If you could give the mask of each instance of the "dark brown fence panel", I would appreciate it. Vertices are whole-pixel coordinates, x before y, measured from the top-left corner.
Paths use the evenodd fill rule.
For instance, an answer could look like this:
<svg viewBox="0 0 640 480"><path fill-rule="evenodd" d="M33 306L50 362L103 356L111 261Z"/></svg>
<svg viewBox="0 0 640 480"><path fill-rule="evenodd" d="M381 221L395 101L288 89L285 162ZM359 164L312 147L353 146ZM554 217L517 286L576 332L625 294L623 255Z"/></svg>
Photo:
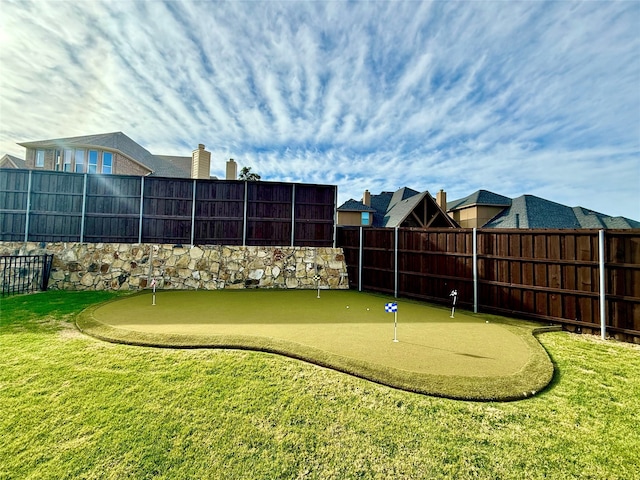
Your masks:
<svg viewBox="0 0 640 480"><path fill-rule="evenodd" d="M187 179L175 179L151 177L146 177L144 183L143 224L142 242L147 243L164 243L187 244L191 243L191 227L194 181Z"/></svg>
<svg viewBox="0 0 640 480"><path fill-rule="evenodd" d="M404 296L432 301L440 303L449 303L451 290L457 289L461 305L472 305L473 293L472 261L471 248L472 237L470 231L446 229L398 229L398 265L399 275L398 290Z"/></svg>
<svg viewBox="0 0 640 480"><path fill-rule="evenodd" d="M335 199L336 190L334 186L308 185L295 185L295 203L294 207L295 229L294 245L323 246L332 246L334 233Z"/></svg>
<svg viewBox="0 0 640 480"><path fill-rule="evenodd" d="M87 174L33 170L0 169L0 241L36 241L135 242L221 244L324 246L333 246L336 186L285 183L203 180ZM142 182L142 218L140 211L140 191ZM195 212L193 197L194 187L196 195Z"/></svg>
<svg viewBox="0 0 640 480"><path fill-rule="evenodd" d="M394 251L395 245L394 230L381 228L377 229L368 228L363 230L362 267L362 279L361 281L362 289L394 294L395 289L395 256Z"/></svg>
<svg viewBox="0 0 640 480"><path fill-rule="evenodd" d="M480 310L563 324L568 328L593 333L600 331L600 277L599 232L595 230L477 230L478 306ZM398 229L398 295L445 303L452 287L458 290L460 304L473 305L473 231L458 229ZM640 231L606 230L605 235L605 313L607 320L606 331L622 339L640 338ZM340 227L337 233L337 245L343 249L352 288L392 293L394 289L395 249L395 230L363 228L362 265L360 265L360 229ZM362 282L357 276L362 270Z"/></svg>
<svg viewBox="0 0 640 480"><path fill-rule="evenodd" d="M71 175L60 172L38 172L37 176L32 174L32 187L30 203L29 234L28 241L70 242L80 241L84 180L84 175Z"/></svg>
<svg viewBox="0 0 640 480"><path fill-rule="evenodd" d="M198 244L209 244L242 245L243 237L244 211L245 182L235 181L214 181L198 180L196 194L195 229L194 242Z"/></svg>
<svg viewBox="0 0 640 480"><path fill-rule="evenodd" d="M247 182L247 222L246 245L269 245L278 246L291 244L293 185L289 184L257 182Z"/></svg>
<svg viewBox="0 0 640 480"><path fill-rule="evenodd" d="M598 231L566 231L478 230L478 249L479 302L486 311L524 316L541 320L551 320L564 319L576 325L599 327L598 292Z"/></svg>
<svg viewBox="0 0 640 480"><path fill-rule="evenodd" d="M2 169L0 172L0 241L23 241L25 237L26 219L29 173L27 170L16 170Z"/></svg>
<svg viewBox="0 0 640 480"><path fill-rule="evenodd" d="M342 248L348 275L349 287L357 289L360 281L359 263L360 253L360 233L361 229L358 227L341 227L337 229L336 238L336 245Z"/></svg>
<svg viewBox="0 0 640 480"><path fill-rule="evenodd" d="M84 237L84 241L89 242L135 243L139 241L139 226L142 177L100 175L87 175Z"/></svg>
<svg viewBox="0 0 640 480"><path fill-rule="evenodd" d="M607 312L611 326L622 333L629 334L640 331L640 236L637 232L615 231L606 233L606 244L605 248L606 268L607 275L605 280L607 295Z"/></svg>

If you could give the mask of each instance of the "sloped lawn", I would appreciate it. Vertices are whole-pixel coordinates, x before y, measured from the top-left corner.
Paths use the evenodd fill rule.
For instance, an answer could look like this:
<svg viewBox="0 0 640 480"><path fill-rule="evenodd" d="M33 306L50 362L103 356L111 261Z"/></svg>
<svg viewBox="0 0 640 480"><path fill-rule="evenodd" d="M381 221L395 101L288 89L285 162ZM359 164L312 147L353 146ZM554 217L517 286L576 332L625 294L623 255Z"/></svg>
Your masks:
<svg viewBox="0 0 640 480"><path fill-rule="evenodd" d="M0 300L0 479L92 479L275 478L346 479L352 478L561 479L578 478L639 479L640 449L639 409L640 387L640 347L560 332L542 334L538 337L554 361L556 372L551 385L533 398L510 402L478 402L443 399L398 390L287 357L260 352L217 349L162 349L107 343L79 333L73 323L73 315L89 304L107 299L112 293L51 292Z"/></svg>

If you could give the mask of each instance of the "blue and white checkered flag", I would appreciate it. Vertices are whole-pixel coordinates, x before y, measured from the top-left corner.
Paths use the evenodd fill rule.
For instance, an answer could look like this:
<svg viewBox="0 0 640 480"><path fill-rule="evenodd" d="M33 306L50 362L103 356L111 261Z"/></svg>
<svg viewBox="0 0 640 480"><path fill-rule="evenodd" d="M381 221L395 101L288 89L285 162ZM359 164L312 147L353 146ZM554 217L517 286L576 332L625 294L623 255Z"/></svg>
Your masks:
<svg viewBox="0 0 640 480"><path fill-rule="evenodd" d="M397 311L398 309L397 304L398 303L386 303L385 306L385 312L390 313L398 312Z"/></svg>

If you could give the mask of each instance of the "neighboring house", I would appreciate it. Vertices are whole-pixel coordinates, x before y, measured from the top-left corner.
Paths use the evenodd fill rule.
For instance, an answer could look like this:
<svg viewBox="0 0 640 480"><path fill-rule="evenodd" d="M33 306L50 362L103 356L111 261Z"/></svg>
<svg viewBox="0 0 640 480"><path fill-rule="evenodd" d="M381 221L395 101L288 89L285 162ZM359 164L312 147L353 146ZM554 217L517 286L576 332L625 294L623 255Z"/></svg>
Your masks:
<svg viewBox="0 0 640 480"><path fill-rule="evenodd" d="M338 225L350 225L393 228L398 227L437 228L450 228L458 226L435 201L428 191L421 192L405 187L393 192L383 192L378 195L372 195L366 190L361 201L350 199L338 208Z"/></svg>
<svg viewBox="0 0 640 480"><path fill-rule="evenodd" d="M490 220L510 206L512 201L510 198L490 192L486 190L479 190L466 197L454 201L446 202L446 210L451 217L463 228L478 228L483 226Z"/></svg>
<svg viewBox="0 0 640 480"><path fill-rule="evenodd" d="M0 158L0 168L5 168L22 169L26 168L25 160L8 154L6 154Z"/></svg>
<svg viewBox="0 0 640 480"><path fill-rule="evenodd" d="M613 217L580 207L570 207L532 195L525 195L512 199L484 190L480 190L470 195L458 200L447 202L447 212L464 228L514 228L553 229L625 229L640 228L640 222L623 217Z"/></svg>
<svg viewBox="0 0 640 480"><path fill-rule="evenodd" d="M206 151L204 145L200 144L190 157L159 155L153 154L121 132L110 133L18 143L27 149L23 168L83 173L92 173L171 177L176 178L210 178L210 152ZM232 170L227 164L227 175Z"/></svg>

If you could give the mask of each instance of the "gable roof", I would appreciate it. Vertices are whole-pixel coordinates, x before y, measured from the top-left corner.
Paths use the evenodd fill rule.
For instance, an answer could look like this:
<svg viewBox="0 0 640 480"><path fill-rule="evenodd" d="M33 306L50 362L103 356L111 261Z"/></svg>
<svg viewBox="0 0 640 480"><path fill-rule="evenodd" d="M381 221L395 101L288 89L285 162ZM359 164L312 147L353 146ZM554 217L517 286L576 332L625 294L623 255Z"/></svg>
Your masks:
<svg viewBox="0 0 640 480"><path fill-rule="evenodd" d="M403 192L399 195L395 195L401 191L396 191L390 203L387 211L383 218L383 225L379 226L392 227L399 226L411 213L414 209L425 197L428 193L427 191L403 198L405 193Z"/></svg>
<svg viewBox="0 0 640 480"><path fill-rule="evenodd" d="M154 155L122 132L109 133L81 136L17 143L23 147L32 149L45 148L62 148L67 147L82 148L101 147L106 149L120 152L125 156L150 170L150 175L172 177L190 177L191 157L185 157Z"/></svg>
<svg viewBox="0 0 640 480"><path fill-rule="evenodd" d="M360 201L350 199L338 207L338 211L366 211L373 212L372 227L380 227L395 228L403 225L420 227L427 223L430 225L435 222L434 227L457 227L456 223L439 207L428 191L421 193L407 187L403 187L394 192L382 192L377 195L371 195L371 206L366 206Z"/></svg>
<svg viewBox="0 0 640 480"><path fill-rule="evenodd" d="M510 207L504 210L481 228L518 228L547 229L569 229L594 228L619 229L640 228L640 222L623 217L612 217L580 207L570 207L532 195L523 195L513 199Z"/></svg>
<svg viewBox="0 0 640 480"><path fill-rule="evenodd" d="M511 205L512 200L510 198L485 190L481 189L463 198L447 202L447 211L455 210L473 206L502 206L506 207Z"/></svg>
<svg viewBox="0 0 640 480"><path fill-rule="evenodd" d="M8 154L6 154L0 158L0 167L9 168L24 169L26 168L26 164L25 160L15 156Z"/></svg>

